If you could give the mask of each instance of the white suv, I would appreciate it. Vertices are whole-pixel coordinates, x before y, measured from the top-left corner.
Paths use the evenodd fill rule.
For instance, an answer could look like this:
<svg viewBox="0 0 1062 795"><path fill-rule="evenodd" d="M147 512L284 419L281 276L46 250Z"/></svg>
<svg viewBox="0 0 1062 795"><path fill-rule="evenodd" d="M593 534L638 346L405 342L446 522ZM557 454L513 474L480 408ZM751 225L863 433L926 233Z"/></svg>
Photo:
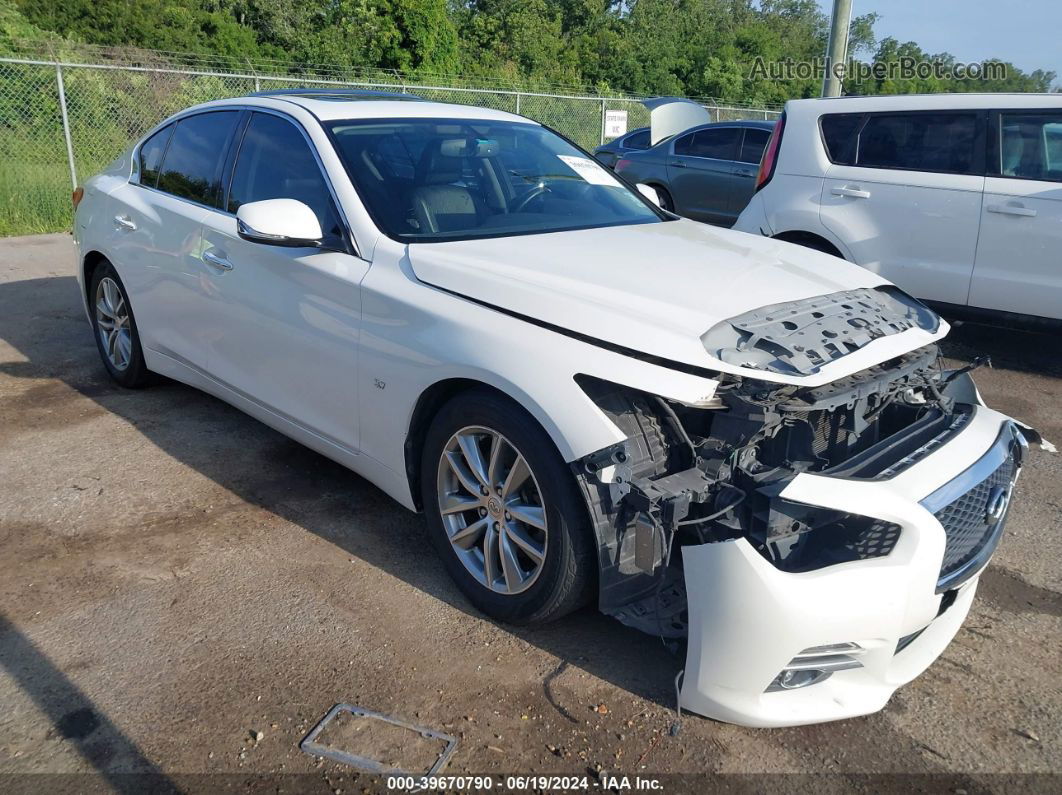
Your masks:
<svg viewBox="0 0 1062 795"><path fill-rule="evenodd" d="M883 275L913 295L963 314L1015 314L1027 321L1062 320L1062 95L957 94L799 100L789 102L761 164L757 192L733 228L806 245L844 258Z"/></svg>
<svg viewBox="0 0 1062 795"><path fill-rule="evenodd" d="M195 106L166 120L86 185L74 219L83 299L104 366L120 385L139 388L160 373L209 392L349 468L427 519L429 540L463 593L483 612L506 621L545 622L590 601L630 626L689 642L680 700L685 707L722 719L767 727L871 713L942 653L968 612L980 573L996 547L1029 432L981 403L967 375L942 370L935 344L949 329L933 312L874 273L806 248L703 225L663 212L574 145L529 119L487 109L367 95L304 91L231 99Z"/></svg>

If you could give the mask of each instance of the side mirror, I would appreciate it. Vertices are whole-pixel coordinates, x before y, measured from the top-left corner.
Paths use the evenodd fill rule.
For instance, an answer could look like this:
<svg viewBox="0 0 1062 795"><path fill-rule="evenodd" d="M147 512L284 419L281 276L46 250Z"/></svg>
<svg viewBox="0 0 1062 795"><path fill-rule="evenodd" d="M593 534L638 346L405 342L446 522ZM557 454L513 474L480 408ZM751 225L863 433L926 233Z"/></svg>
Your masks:
<svg viewBox="0 0 1062 795"><path fill-rule="evenodd" d="M251 242L272 245L294 247L314 247L319 245L323 236L319 221L313 211L304 203L293 199L281 198L252 202L239 206L237 213L237 230L240 237Z"/></svg>
<svg viewBox="0 0 1062 795"><path fill-rule="evenodd" d="M650 201L656 206L662 208L662 205L657 190L651 186L643 183L638 183L636 187L640 194Z"/></svg>

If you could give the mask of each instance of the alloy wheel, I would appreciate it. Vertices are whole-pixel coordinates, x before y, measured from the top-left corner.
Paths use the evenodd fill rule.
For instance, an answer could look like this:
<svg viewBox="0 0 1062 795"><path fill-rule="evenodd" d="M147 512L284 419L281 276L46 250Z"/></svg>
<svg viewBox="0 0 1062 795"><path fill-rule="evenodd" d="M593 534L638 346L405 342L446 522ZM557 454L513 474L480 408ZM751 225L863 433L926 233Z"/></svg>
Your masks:
<svg viewBox="0 0 1062 795"><path fill-rule="evenodd" d="M520 451L500 433L482 426L468 426L454 433L443 449L438 468L438 505L449 540L458 558L479 583L496 593L511 595L525 591L537 580L544 566L548 536L544 502L534 475Z"/></svg>
<svg viewBox="0 0 1062 795"><path fill-rule="evenodd" d="M95 308L98 333L104 352L112 366L119 371L127 370L131 360L132 350L131 323L127 305L118 284L109 277L102 278L97 286Z"/></svg>

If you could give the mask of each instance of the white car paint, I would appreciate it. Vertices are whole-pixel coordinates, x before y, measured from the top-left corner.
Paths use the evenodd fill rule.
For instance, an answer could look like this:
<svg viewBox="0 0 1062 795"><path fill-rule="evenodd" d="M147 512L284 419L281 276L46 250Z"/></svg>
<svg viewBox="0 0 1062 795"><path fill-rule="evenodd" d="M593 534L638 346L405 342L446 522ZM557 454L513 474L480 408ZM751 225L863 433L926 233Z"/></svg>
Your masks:
<svg viewBox="0 0 1062 795"><path fill-rule="evenodd" d="M355 253L257 245L237 236L236 217L129 183L136 170L132 151L89 182L75 221L79 282L84 292L84 256L101 254L111 261L131 294L149 369L209 392L362 475L408 508L415 508L404 449L419 398L436 385L458 378L494 386L528 409L569 463L627 438L576 382L576 375L588 375L710 410L722 377L734 375L805 386L826 383L930 343L948 332L944 323L934 333L915 328L874 341L802 378L730 365L707 354L699 338L710 326L751 309L836 291L887 284L880 276L815 251L684 221L494 239L406 245L381 234L362 203L318 120L334 118L452 117L533 122L496 111L432 103L342 102L260 97L213 102L182 113L220 107L261 108L283 113L304 127L351 233ZM944 531L916 501L984 455L1008 420L984 408L962 433L894 480L862 482L800 474L788 487L787 496L898 521L906 532L898 555L797 575L779 573L741 541L684 548L691 609L690 650L682 693L682 705L713 717L753 725L787 725L853 716L882 707L894 688L933 660L956 632L974 591L968 583L954 609L911 649L913 662L884 662L887 644L937 611L940 601L929 577L939 569ZM803 647L850 640L866 641L882 661L801 691L763 694L764 680Z"/></svg>
<svg viewBox="0 0 1062 795"><path fill-rule="evenodd" d="M820 133L820 119L827 114L965 111L986 113L1043 111L1062 115L1062 98L1053 94L945 94L794 100L785 105L786 124L773 178L756 194L732 228L751 234L772 236L810 233L831 243L845 259L874 271L917 297L942 303L1062 320L1062 272L1057 255L1062 242L1062 182L1009 177L999 172L999 152L986 134L986 171L976 174L951 174L831 163ZM998 124L996 117L987 116L988 127Z"/></svg>

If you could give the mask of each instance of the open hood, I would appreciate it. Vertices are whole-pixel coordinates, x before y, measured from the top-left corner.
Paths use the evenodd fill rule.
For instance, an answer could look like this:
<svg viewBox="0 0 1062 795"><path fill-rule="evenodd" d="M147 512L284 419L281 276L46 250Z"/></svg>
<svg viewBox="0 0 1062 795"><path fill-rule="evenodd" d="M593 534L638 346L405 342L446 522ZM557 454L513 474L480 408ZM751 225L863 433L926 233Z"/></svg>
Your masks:
<svg viewBox="0 0 1062 795"><path fill-rule="evenodd" d="M694 127L712 122L711 116L706 108L688 99L675 97L657 97L641 101L643 105L650 110L650 132L651 144L654 145L660 141Z"/></svg>
<svg viewBox="0 0 1062 795"><path fill-rule="evenodd" d="M482 303L598 341L690 366L777 382L814 386L830 382L929 343L945 335L948 326L870 271L810 249L684 220L504 238L412 245L407 249L414 272L421 281ZM845 328L863 339L814 366L777 367L765 359L763 349L779 350L770 336L785 333L769 308L781 304L800 321L798 331L809 336L781 341L781 350L803 350L812 336L835 334L830 316L849 304L834 295L861 292L902 297L921 309L918 319L883 297L874 329L864 321ZM751 345L767 340L756 355L744 356L731 349L744 347L752 336ZM799 307L799 302L831 296Z"/></svg>

